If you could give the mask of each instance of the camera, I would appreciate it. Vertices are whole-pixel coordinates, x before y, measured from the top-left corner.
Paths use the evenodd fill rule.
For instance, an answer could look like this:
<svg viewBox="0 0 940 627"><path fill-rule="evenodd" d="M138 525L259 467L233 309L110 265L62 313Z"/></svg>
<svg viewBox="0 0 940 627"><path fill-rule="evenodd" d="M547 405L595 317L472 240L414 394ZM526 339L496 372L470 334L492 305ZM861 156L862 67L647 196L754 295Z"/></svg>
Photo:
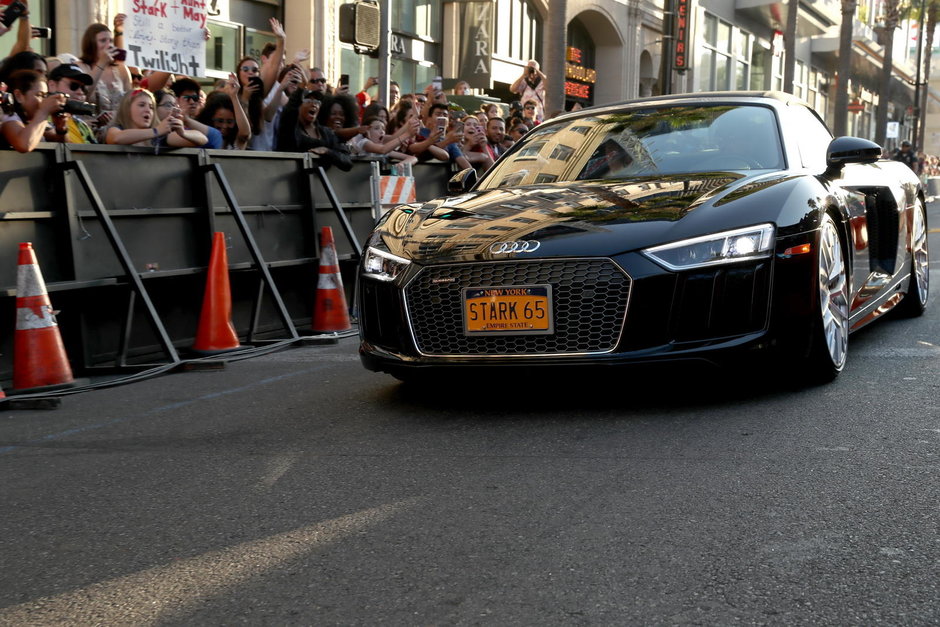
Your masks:
<svg viewBox="0 0 940 627"><path fill-rule="evenodd" d="M32 37L37 38L51 38L52 34L52 29L49 27L32 27Z"/></svg>
<svg viewBox="0 0 940 627"><path fill-rule="evenodd" d="M5 92L0 92L0 111L7 115L11 115L14 111L14 99L12 93L4 91Z"/></svg>
<svg viewBox="0 0 940 627"><path fill-rule="evenodd" d="M73 99L68 99L65 104L62 110L63 112L75 115L95 116L98 112L98 108L96 104Z"/></svg>

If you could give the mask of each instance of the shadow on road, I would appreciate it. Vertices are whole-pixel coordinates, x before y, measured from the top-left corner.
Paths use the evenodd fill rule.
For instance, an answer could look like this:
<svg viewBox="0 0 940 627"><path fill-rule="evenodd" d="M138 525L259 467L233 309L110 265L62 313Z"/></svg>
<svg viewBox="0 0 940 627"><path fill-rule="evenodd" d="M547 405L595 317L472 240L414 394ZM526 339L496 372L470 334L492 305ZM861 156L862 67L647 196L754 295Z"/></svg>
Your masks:
<svg viewBox="0 0 940 627"><path fill-rule="evenodd" d="M389 378L390 385L384 389L385 402L404 407L410 406L422 410L435 409L451 411L458 407L485 414L502 415L512 413L538 411L555 414L588 410L677 410L738 404L761 399L769 399L796 394L812 394L814 389L776 378L772 375L697 366L647 366L643 367L563 370L493 369L484 373L460 371L440 374L430 372L426 378L399 382Z"/></svg>

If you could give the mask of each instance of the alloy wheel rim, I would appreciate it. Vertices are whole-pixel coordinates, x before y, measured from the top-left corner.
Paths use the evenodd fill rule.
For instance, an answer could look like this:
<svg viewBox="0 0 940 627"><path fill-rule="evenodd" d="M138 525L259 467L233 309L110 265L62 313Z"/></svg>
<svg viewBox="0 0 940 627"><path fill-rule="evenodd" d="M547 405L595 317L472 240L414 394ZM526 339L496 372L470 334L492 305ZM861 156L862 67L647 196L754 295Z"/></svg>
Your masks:
<svg viewBox="0 0 940 627"><path fill-rule="evenodd" d="M848 289L840 239L831 218L827 218L823 226L820 239L819 259L819 292L823 331L829 355L834 366L840 369L846 360L848 332Z"/></svg>
<svg viewBox="0 0 940 627"><path fill-rule="evenodd" d="M917 291L917 296L921 305L925 305L928 297L929 289L929 264L926 223L922 206L919 202L914 215L912 228L913 234L912 254Z"/></svg>

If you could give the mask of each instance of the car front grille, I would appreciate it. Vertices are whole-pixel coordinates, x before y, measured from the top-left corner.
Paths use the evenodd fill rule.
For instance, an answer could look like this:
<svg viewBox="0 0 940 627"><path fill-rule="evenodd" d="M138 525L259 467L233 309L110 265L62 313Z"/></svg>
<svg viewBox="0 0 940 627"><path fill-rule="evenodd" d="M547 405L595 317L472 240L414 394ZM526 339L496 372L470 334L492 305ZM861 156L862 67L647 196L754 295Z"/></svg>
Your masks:
<svg viewBox="0 0 940 627"><path fill-rule="evenodd" d="M612 260L599 258L492 262L445 265L423 268L405 289L406 305L417 349L424 355L436 356L542 355L609 352L615 349L622 331L631 287L631 279ZM551 284L554 331L551 335L515 335L468 337L463 333L462 288L535 285Z"/></svg>

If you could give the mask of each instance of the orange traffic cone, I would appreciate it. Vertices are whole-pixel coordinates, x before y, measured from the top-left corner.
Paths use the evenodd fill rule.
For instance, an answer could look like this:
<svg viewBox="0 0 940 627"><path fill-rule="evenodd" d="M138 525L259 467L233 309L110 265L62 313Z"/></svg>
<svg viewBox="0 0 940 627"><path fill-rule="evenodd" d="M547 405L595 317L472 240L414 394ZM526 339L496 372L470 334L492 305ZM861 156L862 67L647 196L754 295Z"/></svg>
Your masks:
<svg viewBox="0 0 940 627"><path fill-rule="evenodd" d="M231 296L224 233L216 231L214 234L204 298L195 342L192 348L196 351L210 354L239 348L240 344L231 319Z"/></svg>
<svg viewBox="0 0 940 627"><path fill-rule="evenodd" d="M71 384L74 380L48 294L31 243L20 243L18 266L16 307L17 311L14 344L14 365L13 388L18 391L27 389L66 384Z"/></svg>
<svg viewBox="0 0 940 627"><path fill-rule="evenodd" d="M321 249L318 284L312 328L313 332L331 332L346 331L352 328L350 320L331 227L323 227L320 236Z"/></svg>

